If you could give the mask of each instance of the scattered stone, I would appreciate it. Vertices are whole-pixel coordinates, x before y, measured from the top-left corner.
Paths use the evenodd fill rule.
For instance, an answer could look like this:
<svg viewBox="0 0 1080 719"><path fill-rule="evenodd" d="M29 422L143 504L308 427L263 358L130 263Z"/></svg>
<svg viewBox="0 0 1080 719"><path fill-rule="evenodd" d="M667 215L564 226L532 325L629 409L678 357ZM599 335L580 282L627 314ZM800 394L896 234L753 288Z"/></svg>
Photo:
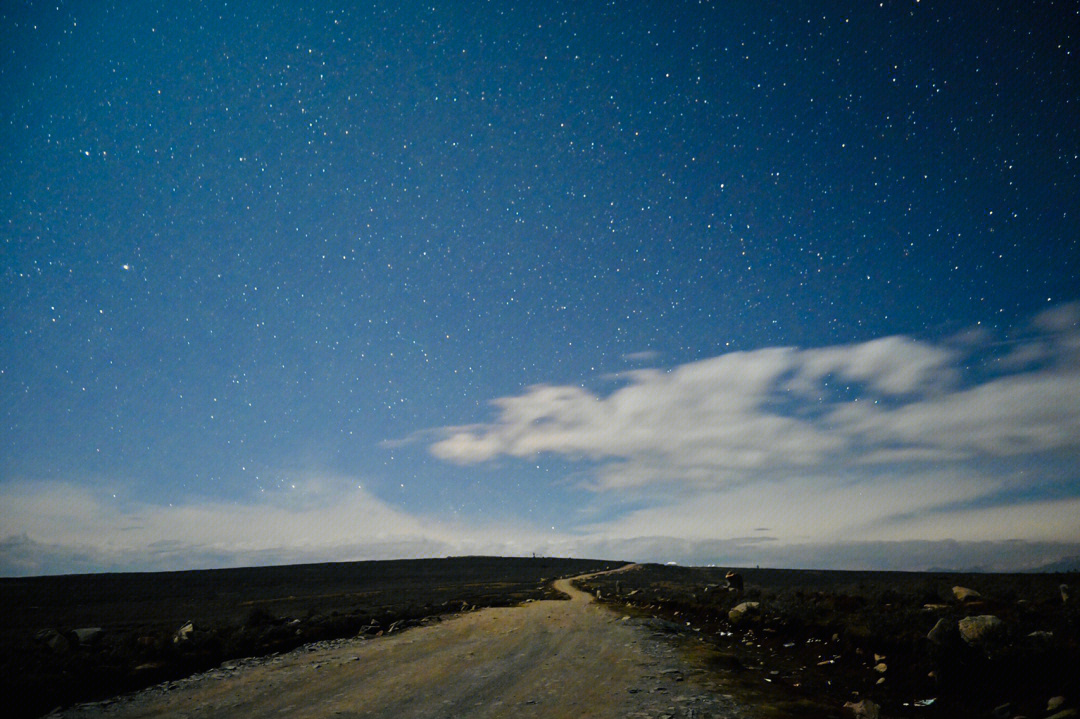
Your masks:
<svg viewBox="0 0 1080 719"><path fill-rule="evenodd" d="M886 655L882 655L875 653L874 656L874 661L877 662L881 662L885 660L886 659Z"/></svg>
<svg viewBox="0 0 1080 719"><path fill-rule="evenodd" d="M853 710L854 716L860 719L880 719L880 707L875 703L867 698L857 703L850 702L844 703L844 708Z"/></svg>
<svg viewBox="0 0 1080 719"><path fill-rule="evenodd" d="M57 653L66 653L70 648L70 643L68 639L54 629L43 629L38 632L35 638L40 642L44 643L51 650Z"/></svg>
<svg viewBox="0 0 1080 719"><path fill-rule="evenodd" d="M1046 719L1065 719L1077 716L1077 710L1073 708L1069 708L1051 715Z"/></svg>
<svg viewBox="0 0 1080 719"><path fill-rule="evenodd" d="M959 586L954 586L952 589L954 595L958 601L965 602L973 600L981 600L982 598L981 594L975 590Z"/></svg>
<svg viewBox="0 0 1080 719"><path fill-rule="evenodd" d="M927 639L933 643L939 645L947 643L954 630L954 625L947 619L941 617L927 635Z"/></svg>
<svg viewBox="0 0 1080 719"><path fill-rule="evenodd" d="M194 627L193 622L190 621L186 623L175 632L173 639L174 644L180 644L185 643L190 640L191 637L194 632Z"/></svg>
<svg viewBox="0 0 1080 719"><path fill-rule="evenodd" d="M887 670L887 666L883 661L874 666L874 670L880 674L884 674Z"/></svg>
<svg viewBox="0 0 1080 719"><path fill-rule="evenodd" d="M74 633L80 645L89 646L98 640L103 632L103 629L99 627L90 627L88 628L83 628L75 629L73 633Z"/></svg>
<svg viewBox="0 0 1080 719"><path fill-rule="evenodd" d="M1065 584L1061 584L1059 589L1063 604L1067 604L1070 596L1070 589L1069 585Z"/></svg>
<svg viewBox="0 0 1080 719"><path fill-rule="evenodd" d="M1005 624L998 617L991 615L981 615L960 619L958 626L960 634L964 641L971 646L984 646L995 642L1005 637Z"/></svg>
<svg viewBox="0 0 1080 719"><path fill-rule="evenodd" d="M754 617L759 613L760 605L758 602L744 602L737 605L729 611L729 619L731 623L737 625Z"/></svg>
<svg viewBox="0 0 1080 719"><path fill-rule="evenodd" d="M1027 635L1028 638L1038 643L1049 643L1053 638L1053 633L1049 631L1043 631L1034 631Z"/></svg>
<svg viewBox="0 0 1080 719"><path fill-rule="evenodd" d="M1055 712L1063 706L1065 702L1065 697L1060 695L1051 698L1048 700L1046 710L1048 712Z"/></svg>

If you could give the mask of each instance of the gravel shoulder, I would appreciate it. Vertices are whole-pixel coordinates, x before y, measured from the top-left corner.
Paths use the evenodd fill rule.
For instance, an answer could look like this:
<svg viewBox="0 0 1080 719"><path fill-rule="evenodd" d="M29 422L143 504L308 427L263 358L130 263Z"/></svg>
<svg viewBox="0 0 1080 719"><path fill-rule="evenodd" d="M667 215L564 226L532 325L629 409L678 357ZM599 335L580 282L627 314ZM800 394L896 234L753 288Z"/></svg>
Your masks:
<svg viewBox="0 0 1080 719"><path fill-rule="evenodd" d="M570 601L537 601L516 607L482 609L376 639L355 638L310 644L287 654L228 663L212 671L108 701L76 706L54 715L66 717L220 717L233 719L279 715L294 717L640 717L749 717L749 713L707 681L705 672L687 666L676 643L650 629L647 623L622 617L597 604L568 580L559 580L555 587L570 597Z"/></svg>

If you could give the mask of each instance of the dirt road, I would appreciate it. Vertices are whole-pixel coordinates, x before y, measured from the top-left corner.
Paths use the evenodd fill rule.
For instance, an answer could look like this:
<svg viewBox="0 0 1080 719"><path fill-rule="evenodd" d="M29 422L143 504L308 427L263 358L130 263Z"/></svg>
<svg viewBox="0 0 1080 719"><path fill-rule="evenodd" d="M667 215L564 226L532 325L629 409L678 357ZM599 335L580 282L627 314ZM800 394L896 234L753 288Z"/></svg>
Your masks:
<svg viewBox="0 0 1080 719"><path fill-rule="evenodd" d="M111 701L64 710L63 717L289 717L368 717L394 719L413 717L550 717L554 718L613 717L748 717L731 699L707 686L702 674L682 665L675 645L641 622L623 618L593 603L590 596L573 587L570 580L560 580L554 586L571 597L571 601L543 601L512 608L491 608L462 614L441 622L374 639L348 639L309 645L284 655L234 662L202 675L156 687Z"/></svg>

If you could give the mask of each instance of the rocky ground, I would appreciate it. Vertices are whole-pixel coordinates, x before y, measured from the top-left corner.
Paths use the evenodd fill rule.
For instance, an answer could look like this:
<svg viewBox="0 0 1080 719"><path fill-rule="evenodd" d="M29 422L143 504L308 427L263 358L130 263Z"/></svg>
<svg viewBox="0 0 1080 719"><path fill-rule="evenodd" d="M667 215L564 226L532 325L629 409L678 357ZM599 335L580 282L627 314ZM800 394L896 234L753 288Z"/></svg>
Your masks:
<svg viewBox="0 0 1080 719"><path fill-rule="evenodd" d="M849 717L991 717L1005 719L1077 716L1080 682L1080 614L1068 587L1078 587L1077 575L1025 575L834 572L741 569L742 591L731 589L724 569L647 565L634 572L590 579L586 587L619 610L656 619L672 632L699 636L711 662L732 677L742 697L754 697L757 704L778 716Z"/></svg>
<svg viewBox="0 0 1080 719"><path fill-rule="evenodd" d="M614 610L614 623L637 626L680 647L680 660L626 689L647 692L650 701L686 693L682 678L696 681L695 693L641 716L747 716L743 708L708 714L706 699L754 707L754 714L766 717L986 717L1046 719L1076 716L1080 683L1080 616L1069 588L1080 588L1080 577L1073 575L914 574L743 569L741 590L730 589L723 569L645 565L632 571L589 579L585 588ZM349 663L354 647L334 644L339 639L398 637L402 629L432 627L449 615L472 616L476 606L505 606L555 596L551 579L618 565L608 562L463 558L412 562L380 562L156 574L0 579L0 684L10 716L36 716L77 701L102 700L97 709L109 714L120 704L115 695L151 686L162 695L181 696L191 676L202 672L215 684L250 666L330 667ZM655 647L637 637L625 646ZM694 666L693 678L672 672ZM325 664L309 652L329 652Z"/></svg>
<svg viewBox="0 0 1080 719"><path fill-rule="evenodd" d="M226 664L212 671L122 697L63 710L55 719L150 719L156 717L189 717L235 719L271 716L400 719L409 717L579 719L756 719L759 715L717 686L716 675L687 660L684 640L665 631L657 631L658 620L629 618L600 608L562 579L554 585L571 597L569 601L528 602L517 607L480 609L372 639L355 638L309 644L283 655Z"/></svg>
<svg viewBox="0 0 1080 719"><path fill-rule="evenodd" d="M8 717L34 717L75 702L104 699L166 681L174 681L219 666L226 661L286 652L308 643L347 637L383 635L478 606L503 606L554 596L551 579L614 567L621 563L558 559L511 559L468 557L437 560L347 563L165 573L112 574L27 578L0 578L0 687Z"/></svg>

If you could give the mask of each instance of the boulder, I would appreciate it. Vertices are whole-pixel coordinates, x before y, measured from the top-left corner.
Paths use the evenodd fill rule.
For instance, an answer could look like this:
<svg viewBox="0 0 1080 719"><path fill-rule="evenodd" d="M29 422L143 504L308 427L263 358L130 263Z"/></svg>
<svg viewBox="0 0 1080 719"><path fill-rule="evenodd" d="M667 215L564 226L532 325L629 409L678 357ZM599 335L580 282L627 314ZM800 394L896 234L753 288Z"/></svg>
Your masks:
<svg viewBox="0 0 1080 719"><path fill-rule="evenodd" d="M940 618L927 635L928 640L937 645L944 645L955 635L955 627L954 623L945 618Z"/></svg>
<svg viewBox="0 0 1080 719"><path fill-rule="evenodd" d="M982 599L981 594L977 591L969 588L958 586L954 586L952 589L954 595L957 600L963 602L978 600Z"/></svg>
<svg viewBox="0 0 1080 719"><path fill-rule="evenodd" d="M34 637L40 642L44 643L51 650L57 653L66 653L70 648L70 641L56 630L51 628L40 630Z"/></svg>
<svg viewBox="0 0 1080 719"><path fill-rule="evenodd" d="M1070 708L1058 712L1046 718L1049 719L1065 719L1077 716L1077 710L1074 708Z"/></svg>
<svg viewBox="0 0 1080 719"><path fill-rule="evenodd" d="M737 605L729 611L729 619L732 624L738 625L754 618L759 614L760 606L759 602L744 602Z"/></svg>
<svg viewBox="0 0 1080 719"><path fill-rule="evenodd" d="M88 628L83 628L75 629L74 632L79 644L85 646L89 646L98 640L103 632L103 629L99 627L90 627Z"/></svg>
<svg viewBox="0 0 1080 719"><path fill-rule="evenodd" d="M880 707L872 701L867 698L857 703L850 702L844 703L844 708L851 709L857 719L880 719Z"/></svg>
<svg viewBox="0 0 1080 719"><path fill-rule="evenodd" d="M193 622L189 621L178 629L175 633L173 639L174 644L182 644L188 642L194 632L194 627Z"/></svg>
<svg viewBox="0 0 1080 719"><path fill-rule="evenodd" d="M737 592L743 592L744 584L742 576L736 572L732 571L728 571L725 576L728 588L729 588Z"/></svg>
<svg viewBox="0 0 1080 719"><path fill-rule="evenodd" d="M991 615L978 615L980 616L967 617L959 621L958 627L960 635L967 644L976 647L984 647L998 642L1005 637L1006 629L1004 622L998 617Z"/></svg>
<svg viewBox="0 0 1080 719"><path fill-rule="evenodd" d="M1061 708L1065 703L1065 697L1060 695L1051 698L1048 700L1046 710L1048 712L1055 712Z"/></svg>

